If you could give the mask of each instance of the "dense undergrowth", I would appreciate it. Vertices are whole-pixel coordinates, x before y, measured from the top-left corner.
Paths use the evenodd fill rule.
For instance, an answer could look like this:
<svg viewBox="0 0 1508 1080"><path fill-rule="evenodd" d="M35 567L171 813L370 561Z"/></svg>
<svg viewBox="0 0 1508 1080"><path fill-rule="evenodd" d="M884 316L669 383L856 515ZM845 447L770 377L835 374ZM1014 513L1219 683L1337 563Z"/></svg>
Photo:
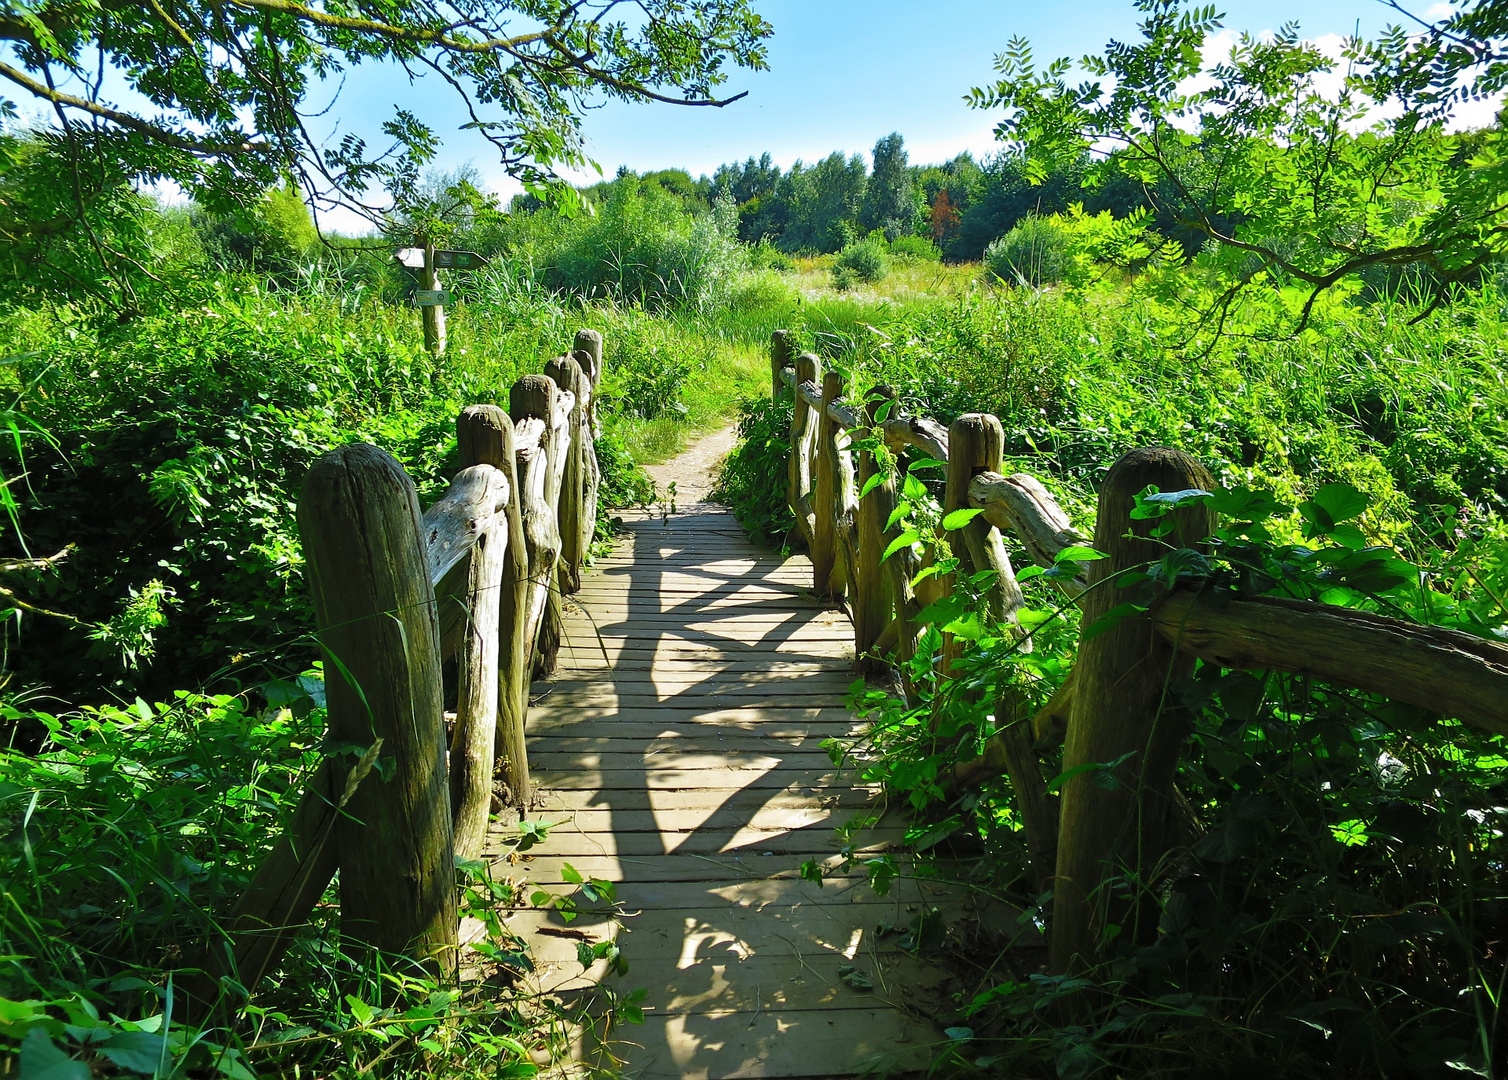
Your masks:
<svg viewBox="0 0 1508 1080"><path fill-rule="evenodd" d="M1502 637L1508 585L1502 518L1508 495L1508 314L1490 282L1437 308L1338 289L1291 335L1292 297L1255 293L1217 335L1186 316L1201 279L1169 265L1127 269L1072 248L1061 287L1038 292L873 235L862 254L797 259L735 242L727 216L667 217L661 194L625 184L588 220L519 217L493 240L491 269L454 278L448 355L439 363L424 351L405 273L369 250L250 267L221 265L209 248L240 236L221 222L196 240L182 219L155 217L141 231L169 265L159 303L127 314L87 300L11 298L0 331L8 409L5 663L0 854L5 910L0 919L0 1059L26 1076L144 1075L530 1075L583 1026L633 1020L636 1002L609 989L569 1010L511 989L529 946L497 927L475 952L483 979L446 985L401 964L362 968L343 954L332 896L263 993L226 1028L185 1027L181 988L319 759L324 707L293 511L304 472L323 451L358 438L392 451L430 502L456 468L453 421L462 405L497 401L587 324L605 333L604 532L614 509L656 497L639 468L739 414L741 443L718 489L752 533L776 547L793 541L784 495L790 404L768 400L768 337L782 327L859 387L888 383L909 410L947 421L967 411L993 411L1006 428L1008 467L1037 474L1087 533L1103 471L1127 448L1157 442L1188 449L1227 487L1265 491L1294 508L1329 484L1357 493L1345 541L1396 552L1426 576L1382 589L1358 576L1310 593ZM1081 981L1046 978L1025 954L959 956L975 987L956 1001L939 1070L1027 1075L1490 1075L1503 1049L1502 797L1508 774L1501 742L1414 710L1290 678L1204 670L1171 690L1192 730L1178 784L1204 834L1167 878L1122 883L1161 913L1155 942L1119 939L1112 963ZM995 730L995 693L1008 684L1040 703L1071 668L1078 618L1041 579L1025 583L1037 627L1030 658L982 622L963 662L968 678L940 686L917 664L918 702L856 690L874 726L859 752L865 775L911 805L923 868L1004 897L1039 925L1049 912L1031 876L1009 787L997 781L963 795L938 780ZM470 867L462 906L485 923L496 905L538 903L524 882L492 881ZM1271 546L1335 543L1286 510L1269 520ZM936 473L917 473L910 523L925 532L935 517ZM961 613L933 612L924 657ZM1089 231L1114 225L1078 215L1059 227ZM878 886L895 867L882 859L870 867Z"/></svg>
<svg viewBox="0 0 1508 1080"><path fill-rule="evenodd" d="M959 948L953 958L971 989L956 998L939 1069L1021 1076L1500 1076L1508 1039L1501 998L1508 983L1508 907L1502 886L1508 761L1502 739L1419 709L1277 673L1225 671L1203 663L1190 679L1169 683L1167 705L1189 729L1177 781L1196 831L1152 880L1118 876L1109 886L1152 912L1155 934L1111 934L1106 964L1074 978L1044 974L1037 953ZM797 331L855 390L887 383L910 412L948 421L970 410L996 413L1006 432L1006 469L1040 477L1087 535L1092 534L1096 490L1110 464L1130 447L1159 444L1188 450L1228 492L1225 540L1214 563L1170 552L1163 577L1359 606L1500 639L1508 637L1508 430L1508 354L1503 297L1489 286L1430 312L1402 298L1372 303L1331 302L1303 335L1236 334L1188 342L1146 281L1090 289L977 293L921 308L877 310L845 331ZM911 808L919 873L966 882L1020 908L1024 925L1050 928L1051 893L1040 893L1008 780L960 790L945 779L1006 721L996 703L1006 687L1035 712L1071 670L1081 627L1048 575L1025 581L1033 649L1028 655L964 601L926 612L912 700L858 683L853 701L872 721L865 738L830 751ZM753 534L777 545L796 542L783 501L791 402L746 401L742 445L726 467L721 490ZM908 482L903 527L924 544L940 520L938 473L921 469ZM938 682L931 666L944 626L969 638L958 680ZM1062 784L1061 746L1038 743L1049 786ZM868 861L872 881L882 890L898 865L885 855Z"/></svg>

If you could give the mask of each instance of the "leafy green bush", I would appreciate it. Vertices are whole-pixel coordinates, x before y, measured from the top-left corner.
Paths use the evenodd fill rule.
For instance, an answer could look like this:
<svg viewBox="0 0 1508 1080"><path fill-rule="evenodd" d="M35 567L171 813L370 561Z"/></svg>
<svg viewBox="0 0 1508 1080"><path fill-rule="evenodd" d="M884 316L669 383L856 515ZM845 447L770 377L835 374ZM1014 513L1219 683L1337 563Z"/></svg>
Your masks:
<svg viewBox="0 0 1508 1080"><path fill-rule="evenodd" d="M958 1041L991 1045L993 1063L1014 1076L1089 1077L1102 1067L1126 1076L1240 1076L1268 1067L1276 1076L1489 1074L1503 1006L1481 969L1505 923L1496 876L1508 846L1496 820L1508 773L1501 737L1407 706L1276 672L1229 671L1207 663L1168 684L1168 703L1189 735L1175 780L1188 814L1186 841L1147 879L1130 870L1113 880L1146 914L1104 933L1105 963L1066 976L985 973L961 994ZM1002 776L960 800L937 783L1000 730L993 706L1007 692L1040 707L1071 671L1080 637L1074 612L1043 579L1076 572L1079 564L1062 558L1052 570L1023 574L1034 650L1026 655L967 585L923 613L923 638L906 670L916 697L907 702L882 689L858 688L853 698L871 724L859 745L832 748L835 762L852 752L868 780L879 779L918 812L908 837L941 877L968 877L1023 906L1022 924L1050 921L1054 904L1032 873L1015 790ZM1226 524L1202 555L1175 549L1149 571L1151 578L1198 587L1213 598L1263 592L1397 614L1494 637L1508 628L1508 532L1498 525L1417 567L1362 537L1369 501L1353 487L1335 483L1292 507L1248 487L1143 500L1137 515L1155 518L1176 503L1204 502L1221 507ZM902 529L934 551L940 573L957 565L941 534L942 509L914 475L907 475ZM944 625L966 643L949 679L939 679L933 663ZM871 880L882 893L897 865L885 855L866 861ZM1065 779L1060 747L1040 747L1045 775ZM1154 603L1151 579L1125 588L1126 606ZM1072 1000L1071 1021L1058 1010Z"/></svg>
<svg viewBox="0 0 1508 1080"><path fill-rule="evenodd" d="M785 469L790 452L791 399L788 394L775 401L765 397L746 398L739 403L738 444L725 461L710 497L728 506L751 536L770 547L781 547L794 534L795 520L786 501Z"/></svg>
<svg viewBox="0 0 1508 1080"><path fill-rule="evenodd" d="M73 549L54 571L21 574L18 589L78 622L37 616L9 629L7 664L27 686L44 685L77 701L97 700L101 691L159 699L181 684L239 687L308 666L314 655L294 515L295 498L308 468L321 453L350 440L369 440L395 453L428 496L442 484L460 400L459 372L440 373L420 344L411 313L371 304L349 314L268 297L245 285L203 295L197 308L138 318L124 325L91 322L63 309L17 326L22 356L12 370L26 381L41 380L26 406L57 443L28 452L29 485L21 493L21 530L34 550ZM20 470L13 444L0 451L6 469ZM113 628L108 636L90 634L100 624Z"/></svg>
<svg viewBox="0 0 1508 1080"><path fill-rule="evenodd" d="M597 539L604 539L612 533L611 510L650 505L656 498L656 484L636 462L619 434L609 426L595 439L595 446L600 472L598 503Z"/></svg>
<svg viewBox="0 0 1508 1080"><path fill-rule="evenodd" d="M749 247L748 251L751 268L757 270L770 270L782 273L790 273L795 271L795 262L789 255L783 252L767 239L761 239L759 242Z"/></svg>
<svg viewBox="0 0 1508 1080"><path fill-rule="evenodd" d="M1036 287L1061 282L1069 275L1072 263L1069 237L1061 227L1049 219L1031 215L988 246L984 255L984 268L990 280Z"/></svg>
<svg viewBox="0 0 1508 1080"><path fill-rule="evenodd" d="M939 262L942 257L941 250L928 238L915 235L901 235L890 241L888 245L889 254L894 257L916 261Z"/></svg>
<svg viewBox="0 0 1508 1080"><path fill-rule="evenodd" d="M873 283L884 279L890 273L885 241L882 236L872 236L850 243L844 247L833 263L832 272L834 287L843 290L850 288L856 283Z"/></svg>
<svg viewBox="0 0 1508 1080"><path fill-rule="evenodd" d="M535 1075L529 1048L557 1044L544 1017L530 1017L528 1001L494 985L484 995L466 995L395 956L358 969L342 954L335 887L315 910L313 924L291 934L289 951L250 1005L232 996L227 1027L198 1028L186 1021L185 997L207 950L222 937L217 919L224 917L285 825L321 755L326 725L321 672L312 669L295 680L258 688L259 709L243 696L176 693L168 704L88 709L65 715L0 707L0 877L7 889L0 927L0 1068L14 1076L85 1080L92 1075L253 1079L254 1075L516 1077ZM460 879L461 911L486 926L488 937L472 947L505 972L529 970L528 943L504 930L497 908L526 903L525 884L492 880L481 868L468 867ZM547 834L546 823L522 822L515 845L521 849ZM608 990L609 1010L632 1022L633 1002ZM551 894L551 902L574 911L575 897Z"/></svg>
<svg viewBox="0 0 1508 1080"><path fill-rule="evenodd" d="M508 227L508 258L529 261L546 287L588 298L610 298L619 302L708 310L726 304L739 274L748 267L748 251L737 240L737 210L728 199L717 201L709 212L695 213L659 184L644 184L629 175L615 182L593 216L565 219L541 210Z"/></svg>

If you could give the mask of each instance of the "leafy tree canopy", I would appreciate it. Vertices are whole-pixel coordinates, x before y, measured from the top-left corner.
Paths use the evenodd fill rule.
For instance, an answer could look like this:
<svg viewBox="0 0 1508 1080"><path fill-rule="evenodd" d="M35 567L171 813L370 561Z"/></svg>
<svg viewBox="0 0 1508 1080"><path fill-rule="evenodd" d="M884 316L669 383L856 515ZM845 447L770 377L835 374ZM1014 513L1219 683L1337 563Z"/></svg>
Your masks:
<svg viewBox="0 0 1508 1080"><path fill-rule="evenodd" d="M1455 104L1493 92L1508 82L1508 61L1501 44L1508 21L1508 1L1492 0L1468 6L1442 23L1391 27L1375 40L1348 39L1338 58L1326 55L1290 24L1267 39L1244 33L1225 58L1207 62L1206 42L1222 25L1214 7L1184 8L1180 0L1139 0L1141 40L1117 42L1078 62L1089 78L1070 84L1071 63L1066 57L1039 69L1026 40L1015 38L996 60L1000 80L967 96L972 106L1007 110L995 133L1018 150L1036 182L1091 154L1090 183L1118 173L1142 184L1160 216L1204 238L1215 289L1203 311L1221 327L1240 291L1260 280L1292 290L1300 328L1320 295L1349 277L1382 268L1419 267L1436 286L1467 279L1508 248L1508 171L1500 128L1464 140L1444 133Z"/></svg>
<svg viewBox="0 0 1508 1080"><path fill-rule="evenodd" d="M390 62L412 76L433 75L450 85L469 123L496 147L502 165L532 190L567 191L555 182L556 168L586 164L579 132L580 112L594 95L692 105L727 104L715 96L731 65L763 70L771 27L742 0L412 0L132 0L104 5L94 0L0 0L0 88L45 103L91 161L110 160L135 181L173 180L212 211L247 204L290 175L326 206L339 201L378 216L375 191L383 188L401 204L440 145L439 135L410 112L400 109L382 126L388 145L375 148L354 134L324 146L308 127L346 71L362 63ZM111 72L152 105L146 110L109 98ZM16 103L0 95L0 114L16 115Z"/></svg>

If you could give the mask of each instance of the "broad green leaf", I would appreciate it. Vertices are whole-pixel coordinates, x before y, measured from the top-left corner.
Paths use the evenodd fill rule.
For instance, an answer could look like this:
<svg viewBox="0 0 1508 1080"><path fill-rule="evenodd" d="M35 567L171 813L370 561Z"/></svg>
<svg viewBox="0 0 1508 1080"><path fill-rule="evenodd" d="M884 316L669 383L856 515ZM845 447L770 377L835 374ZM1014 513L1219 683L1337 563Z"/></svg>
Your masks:
<svg viewBox="0 0 1508 1080"><path fill-rule="evenodd" d="M1111 629L1119 623L1124 620L1145 612L1147 607L1131 603L1123 603L1111 609L1084 630L1081 636L1081 642L1089 640Z"/></svg>
<svg viewBox="0 0 1508 1080"><path fill-rule="evenodd" d="M1249 521L1258 521L1284 512L1285 508L1269 492L1238 487L1229 489L1223 489L1212 493L1209 504L1214 511L1223 517Z"/></svg>
<svg viewBox="0 0 1508 1080"><path fill-rule="evenodd" d="M907 474L903 484L903 495L906 500L913 503L923 501L929 496L924 484L917 477Z"/></svg>
<svg viewBox="0 0 1508 1080"><path fill-rule="evenodd" d="M961 617L966 609L966 599L958 594L950 594L939 599L922 610L915 618L919 624L941 627Z"/></svg>
<svg viewBox="0 0 1508 1080"><path fill-rule="evenodd" d="M1160 517L1173 510L1209 499L1212 493L1199 489L1186 489L1170 492L1157 492L1150 489L1136 497L1135 506L1129 514L1134 521Z"/></svg>
<svg viewBox="0 0 1508 1080"><path fill-rule="evenodd" d="M166 1041L161 1035L138 1031L134 1032L118 1032L99 1046L99 1052L118 1067L151 1076L157 1074L161 1066L170 1062Z"/></svg>
<svg viewBox="0 0 1508 1080"><path fill-rule="evenodd" d="M570 863L564 863L562 867L561 874L563 880L569 883L579 885L583 883L585 879Z"/></svg>
<svg viewBox="0 0 1508 1080"><path fill-rule="evenodd" d="M938 460L928 458L926 459L921 459L910 464L908 468L908 472L913 472L932 469L941 469L946 467L946 463Z"/></svg>
<svg viewBox="0 0 1508 1080"><path fill-rule="evenodd" d="M1370 499L1353 485L1342 483L1323 484L1316 493L1312 501L1325 510L1333 523L1344 522L1362 513L1370 503Z"/></svg>
<svg viewBox="0 0 1508 1080"><path fill-rule="evenodd" d="M900 501L891 513L886 523L885 528L887 531L893 528L903 519L912 512L913 508L911 503L904 501Z"/></svg>
<svg viewBox="0 0 1508 1080"><path fill-rule="evenodd" d="M942 528L947 531L955 531L963 528L976 517L983 513L983 509L973 508L957 509L949 513L943 518Z"/></svg>
<svg viewBox="0 0 1508 1080"><path fill-rule="evenodd" d="M911 586L913 589L921 582L941 572L939 568L936 564L924 567L914 576L911 582Z"/></svg>
<svg viewBox="0 0 1508 1080"><path fill-rule="evenodd" d="M977 641L984 636L986 627L978 614L973 612L968 612L941 627L945 632L969 641Z"/></svg>
<svg viewBox="0 0 1508 1080"><path fill-rule="evenodd" d="M1108 558L1106 554L1090 546L1080 544L1064 547L1055 556L1053 561L1057 564L1095 561Z"/></svg>
<svg viewBox="0 0 1508 1080"><path fill-rule="evenodd" d="M882 555L882 562L901 549L908 547L920 538L920 534L913 530L907 530L893 540L887 547Z"/></svg>
<svg viewBox="0 0 1508 1080"><path fill-rule="evenodd" d="M55 1045L45 1031L38 1027L31 1030L22 1041L19 1050L19 1080L90 1080L90 1069L82 1062L73 1059Z"/></svg>
<svg viewBox="0 0 1508 1080"><path fill-rule="evenodd" d="M838 973L839 979L846 985L855 990L863 992L872 991L874 987L873 980L863 970L851 965L839 966Z"/></svg>
<svg viewBox="0 0 1508 1080"><path fill-rule="evenodd" d="M877 471L866 480L858 495L859 500L863 498L879 487L885 482L887 475L883 472Z"/></svg>
<svg viewBox="0 0 1508 1080"><path fill-rule="evenodd" d="M1046 786L1046 790L1051 791L1056 790L1075 777L1091 772L1113 770L1137 754L1134 750L1110 762L1085 762L1065 770L1052 779Z"/></svg>

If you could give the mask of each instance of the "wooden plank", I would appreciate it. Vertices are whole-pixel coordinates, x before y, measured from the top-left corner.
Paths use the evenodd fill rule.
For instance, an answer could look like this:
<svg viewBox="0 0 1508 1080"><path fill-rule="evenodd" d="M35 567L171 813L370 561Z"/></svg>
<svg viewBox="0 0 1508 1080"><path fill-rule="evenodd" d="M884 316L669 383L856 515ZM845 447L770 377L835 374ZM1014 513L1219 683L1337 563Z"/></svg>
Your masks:
<svg viewBox="0 0 1508 1080"><path fill-rule="evenodd" d="M870 897L853 903L751 906L719 902L720 897L702 892L696 907L653 907L598 921L586 915L566 925L555 910L517 909L502 915L508 929L530 941L535 960L574 961L577 942L615 941L632 963L653 958L681 959L689 949L733 945L741 955L791 956L807 952L852 961L869 955L901 952L902 932L914 916L903 904ZM978 917L985 910L974 897L958 889L954 895L935 897L931 904L945 925L958 919ZM462 943L480 940L485 929L474 919L462 924ZM1036 944L1041 938L1034 929L1022 930L1022 941ZM1008 922L1012 912L990 913L992 923ZM595 965L588 973L600 977L605 968Z"/></svg>
<svg viewBox="0 0 1508 1080"><path fill-rule="evenodd" d="M755 878L665 882L653 881L619 882L616 887L620 909L631 912L698 909L724 917L738 908L769 912L809 908L840 908L852 905L890 912L882 920L897 925L907 923L920 909L920 905L944 907L959 903L959 889L933 882L902 878L895 881L886 896L878 897L864 878L853 876L827 879L822 886L793 876L781 878ZM618 916L611 910L595 911L584 910L570 926L590 930L609 927ZM1012 919L994 919L994 925L1002 925Z"/></svg>
<svg viewBox="0 0 1508 1080"><path fill-rule="evenodd" d="M692 1016L648 1014L643 1025L621 1028L614 1033L616 1054L630 1054L637 1080L697 1080L790 1077L825 1078L854 1075L870 1063L897 1073L924 1069L930 1055L917 1044L936 1044L944 1039L933 1024L895 1009L870 1007L839 1011L772 1010L762 1007L747 1013L732 1011Z"/></svg>
<svg viewBox="0 0 1508 1080"><path fill-rule="evenodd" d="M821 657L810 659L783 657L754 658L748 657L678 657L673 660L674 669L686 672L742 672L751 671L775 675L823 672L850 672L852 666L844 664L842 657ZM589 672L592 678L612 678L612 673L638 673L666 669L668 665L649 659L628 658L618 664L605 667L599 662L589 663L579 656L575 662L585 666L569 667L563 660L555 677L562 679L583 677L575 672ZM542 682L539 686L548 687L550 682Z"/></svg>
<svg viewBox="0 0 1508 1080"><path fill-rule="evenodd" d="M809 798L791 803L766 803L752 808L719 804L709 808L686 809L657 809L651 813L594 808L536 812L531 816L537 820L555 823L551 843L544 848L551 854L562 853L553 844L554 837L572 831L584 834L645 832L668 837L678 837L699 830L727 833L745 830L752 836L758 833L776 833L815 827L832 828L862 814L876 814L884 807L858 806L822 806Z"/></svg>
<svg viewBox="0 0 1508 1080"><path fill-rule="evenodd" d="M697 752L704 753L728 752L743 753L765 748L779 752L799 748L820 750L823 740L847 738L863 732L851 724L827 724L814 727L807 725L790 726L769 724L758 730L742 728L731 731L718 725L692 722L680 722L668 729L664 725L602 726L582 730L592 734L564 735L557 729L529 736L529 745L558 752L605 751L635 751L646 754Z"/></svg>
<svg viewBox="0 0 1508 1080"><path fill-rule="evenodd" d="M657 669L641 672L616 671L602 677L557 679L548 684L558 694L610 689L619 693L638 693L662 691L668 687L696 687L710 691L759 693L775 689L798 693L826 692L842 695L855 680L853 674L840 670L768 673L759 671L733 672L696 670L673 665L665 665Z"/></svg>
<svg viewBox="0 0 1508 1080"><path fill-rule="evenodd" d="M546 819L572 809L610 807L616 812L625 814L687 809L741 808L751 811L761 806L790 806L860 807L873 803L877 793L867 788L842 787L820 792L808 787L795 786L792 790L774 789L668 789L651 791L645 788L609 791L556 789L540 791L530 812L530 818ZM507 825L496 825L493 831L492 848L498 849L509 834Z"/></svg>
<svg viewBox="0 0 1508 1080"><path fill-rule="evenodd" d="M784 830L755 829L732 826L697 828L682 832L672 831L661 823L661 814L654 814L654 828L637 831L622 829L599 832L580 832L560 826L553 830L546 850L567 860L582 857L642 857L744 854L759 856L825 856L837 852L843 844L835 831L835 822L822 821L800 828ZM879 853L899 846L904 840L904 828L867 829L855 842L855 851ZM844 811L838 822L855 815Z"/></svg>
<svg viewBox="0 0 1508 1080"><path fill-rule="evenodd" d="M842 708L843 695L830 693L799 694L763 693L739 693L696 695L615 694L609 685L589 693L552 696L543 701L559 708L608 708L616 711L626 709L658 709L672 712L698 714L712 709L742 707L765 709L803 705L811 707Z"/></svg>
<svg viewBox="0 0 1508 1080"><path fill-rule="evenodd" d="M791 750L775 755L766 751L762 753L681 753L666 756L663 763L652 759L646 762L643 753L559 751L547 746L530 755L541 773L567 771L657 770L703 772L713 776L721 772L763 772L783 767L801 770L818 770L829 764L827 753L817 750Z"/></svg>
<svg viewBox="0 0 1508 1080"><path fill-rule="evenodd" d="M717 854L668 854L652 856L526 856L517 863L498 867L511 876L541 885L564 885L563 867L568 862L582 875L612 882L731 882L739 879L798 878L798 865L805 860L793 855L742 852ZM843 860L835 855L816 861L826 869L836 870Z"/></svg>
<svg viewBox="0 0 1508 1080"><path fill-rule="evenodd" d="M542 964L532 982L549 994L589 989L605 981L625 989L642 985L650 990L644 1006L659 1015L702 1014L725 1011L782 1010L872 1010L878 1005L922 1004L918 997L923 995L934 1008L942 1004L952 980L939 966L901 952L865 953L851 959L815 946L807 953L742 955L738 942L713 943L711 934L700 940L692 938L690 954L677 957L649 956L637 963L630 957L628 976L613 978L595 968L585 972L573 957L566 962ZM856 966L874 981L873 991L851 989L838 976L839 967Z"/></svg>
<svg viewBox="0 0 1508 1080"><path fill-rule="evenodd" d="M578 724L599 725L610 719L624 724L653 722L658 718L663 722L657 726L668 727L679 724L695 723L734 728L746 726L748 730L758 730L762 723L845 723L853 715L843 706L795 705L788 703L778 707L719 709L714 702L704 703L711 708L691 713L668 714L660 707L621 707L614 705L595 705L545 699L533 711L531 722L534 731L540 734L546 727L558 731Z"/></svg>
<svg viewBox="0 0 1508 1080"><path fill-rule="evenodd" d="M571 769L566 772L557 771L546 765L539 770L537 785L563 791L596 790L600 791L696 789L721 791L751 788L780 790L795 786L813 789L826 788L837 779L831 769L732 770L722 769L716 771L666 768L650 770L638 768L599 771Z"/></svg>

